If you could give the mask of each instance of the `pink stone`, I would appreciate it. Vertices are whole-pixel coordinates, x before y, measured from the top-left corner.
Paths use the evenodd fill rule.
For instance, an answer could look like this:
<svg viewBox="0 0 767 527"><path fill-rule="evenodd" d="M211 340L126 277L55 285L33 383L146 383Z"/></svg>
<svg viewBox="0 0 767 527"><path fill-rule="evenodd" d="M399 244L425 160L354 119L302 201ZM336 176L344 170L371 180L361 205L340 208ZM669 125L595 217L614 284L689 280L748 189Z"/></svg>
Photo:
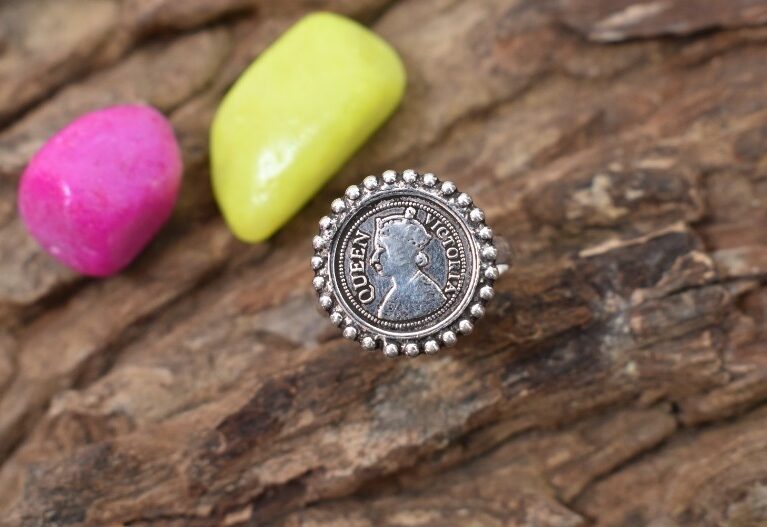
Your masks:
<svg viewBox="0 0 767 527"><path fill-rule="evenodd" d="M28 230L46 251L64 264L85 275L106 276L118 272L130 263L153 237L170 216L180 187L182 167L179 149L171 126L167 119L153 108L138 104L112 107L89 113L77 119L55 135L38 151L27 167L21 179L18 199L21 216Z"/></svg>

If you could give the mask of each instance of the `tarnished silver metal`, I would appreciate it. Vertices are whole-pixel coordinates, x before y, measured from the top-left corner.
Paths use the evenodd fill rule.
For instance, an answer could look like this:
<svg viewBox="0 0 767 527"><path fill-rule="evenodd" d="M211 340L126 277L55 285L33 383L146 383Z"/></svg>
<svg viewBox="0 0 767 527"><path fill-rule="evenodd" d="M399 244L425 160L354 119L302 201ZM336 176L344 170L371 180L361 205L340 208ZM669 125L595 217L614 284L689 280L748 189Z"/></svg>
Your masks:
<svg viewBox="0 0 767 527"><path fill-rule="evenodd" d="M388 170L379 177L368 175L361 184L347 188L344 196L332 201L332 212L321 219L319 234L312 239L314 254L310 263L314 272L313 287L317 292L320 305L347 339L358 341L365 350L383 350L384 356L435 354L442 346L454 346L458 336L471 333L477 320L485 315L485 304L494 297L493 283L509 265L500 261L492 230L486 225L484 212L474 204L470 196L460 192L452 182L441 182L433 173L421 174L409 169L401 173Z"/></svg>

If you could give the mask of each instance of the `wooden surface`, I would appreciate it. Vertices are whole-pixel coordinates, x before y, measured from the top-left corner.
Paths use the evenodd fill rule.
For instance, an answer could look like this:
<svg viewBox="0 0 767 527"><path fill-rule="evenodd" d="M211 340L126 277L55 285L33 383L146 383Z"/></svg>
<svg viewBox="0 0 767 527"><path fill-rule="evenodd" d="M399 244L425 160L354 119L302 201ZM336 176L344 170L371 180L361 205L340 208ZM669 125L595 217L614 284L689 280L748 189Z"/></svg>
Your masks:
<svg viewBox="0 0 767 527"><path fill-rule="evenodd" d="M767 1L763 0L183 0L3 0L0 11L0 525L263 526L507 526L746 527L767 525ZM367 23L399 49L409 69L408 97L398 113L316 198L268 244L247 247L233 240L217 215L207 181L206 132L218 99L247 63L302 13L315 8L338 10ZM316 309L308 262L316 221L345 186L390 167L432 170L470 192L516 249L517 266L498 283L498 294L483 323L457 348L429 358L386 360L343 340ZM182 143L187 168L181 202L171 224L127 273L105 281L84 280L54 264L26 237L15 212L15 187L23 164L47 136L84 110L124 101L147 101L170 115Z"/></svg>

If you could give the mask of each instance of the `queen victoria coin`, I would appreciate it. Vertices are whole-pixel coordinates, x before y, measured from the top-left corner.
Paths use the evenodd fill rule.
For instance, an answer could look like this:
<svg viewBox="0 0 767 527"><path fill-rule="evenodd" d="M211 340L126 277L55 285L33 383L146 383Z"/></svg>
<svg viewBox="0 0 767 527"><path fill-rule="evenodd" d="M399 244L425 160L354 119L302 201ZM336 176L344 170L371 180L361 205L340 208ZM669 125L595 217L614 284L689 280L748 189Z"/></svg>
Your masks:
<svg viewBox="0 0 767 527"><path fill-rule="evenodd" d="M344 337L357 341L368 350L382 349L386 356L429 354L436 353L441 347L454 345L458 335L471 333L476 321L483 316L486 303L494 296L493 284L505 266L499 266L492 232L485 224L482 210L474 206L469 195L458 192L454 184L440 181L432 174L418 174L410 169L400 174L389 170L380 177L368 176L361 185L349 187L343 197L331 202L332 213L320 219L320 232L313 240L315 254L311 261L315 274L313 284L318 293L320 306L330 313L331 322L342 328Z"/></svg>

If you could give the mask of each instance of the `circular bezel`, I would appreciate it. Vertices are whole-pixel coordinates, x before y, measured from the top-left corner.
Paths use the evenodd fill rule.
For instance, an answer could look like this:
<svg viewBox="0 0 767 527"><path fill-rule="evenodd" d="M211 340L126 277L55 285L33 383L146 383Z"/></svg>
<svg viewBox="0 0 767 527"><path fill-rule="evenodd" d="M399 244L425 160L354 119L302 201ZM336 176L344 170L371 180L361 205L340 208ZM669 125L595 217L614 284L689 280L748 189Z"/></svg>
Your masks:
<svg viewBox="0 0 767 527"><path fill-rule="evenodd" d="M393 351L396 345L397 355L413 356L424 353L434 354L441 347L454 345L457 335L467 334L484 312L484 306L492 297L491 291L497 275L496 261L497 253L482 213L467 194L460 192L452 182L442 182L429 172L425 176L410 169L401 174L388 169L381 177L369 176L360 184L347 188L344 196L334 200L331 212L320 221L319 235L313 238L314 256L311 263L315 274L313 286L321 302L322 309L328 312L334 324L340 325L345 337L355 340L369 350L382 349L385 356L395 356ZM339 281L334 270L334 258L338 249L338 236L361 208L372 202L401 195L404 201L410 196L437 203L460 227L469 245L466 249L472 252L471 283L467 285L467 291L448 315L435 324L406 332L383 329L366 320L349 307L348 299L338 293Z"/></svg>

